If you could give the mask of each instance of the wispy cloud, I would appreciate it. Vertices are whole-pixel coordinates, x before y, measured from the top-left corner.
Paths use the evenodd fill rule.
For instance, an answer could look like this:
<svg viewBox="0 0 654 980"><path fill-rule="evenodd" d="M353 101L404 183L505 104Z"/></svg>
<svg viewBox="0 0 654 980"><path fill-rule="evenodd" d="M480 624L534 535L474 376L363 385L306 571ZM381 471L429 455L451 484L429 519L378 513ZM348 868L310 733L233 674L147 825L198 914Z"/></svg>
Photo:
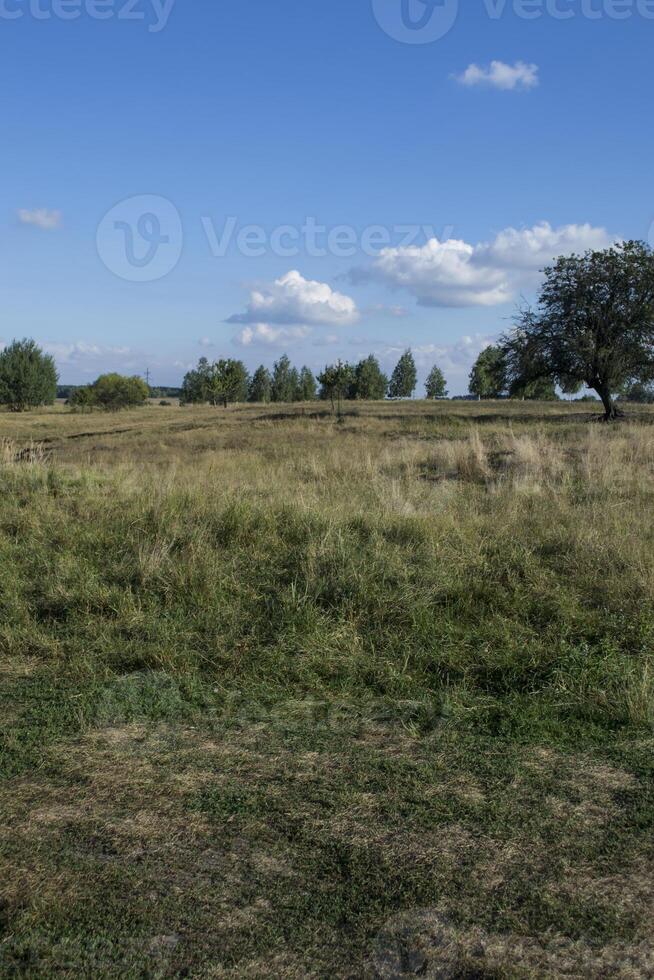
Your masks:
<svg viewBox="0 0 654 980"><path fill-rule="evenodd" d="M513 66L498 60L493 60L488 67L471 64L463 73L453 76L458 83L467 87L484 86L506 91L521 89L528 90L539 85L539 70L538 65L517 61Z"/></svg>
<svg viewBox="0 0 654 980"><path fill-rule="evenodd" d="M61 212L57 210L51 210L44 208L38 209L19 209L17 213L18 220L21 224L30 225L43 230L53 230L61 226L62 218Z"/></svg>

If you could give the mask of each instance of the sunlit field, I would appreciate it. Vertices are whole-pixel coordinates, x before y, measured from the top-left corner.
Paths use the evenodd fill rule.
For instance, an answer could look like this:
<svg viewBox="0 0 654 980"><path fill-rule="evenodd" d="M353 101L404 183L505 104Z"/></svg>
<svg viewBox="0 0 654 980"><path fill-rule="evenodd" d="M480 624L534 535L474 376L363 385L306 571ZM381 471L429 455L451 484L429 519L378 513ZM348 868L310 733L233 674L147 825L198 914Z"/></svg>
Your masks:
<svg viewBox="0 0 654 980"><path fill-rule="evenodd" d="M151 407L131 412L76 414L64 408L0 417L0 687L2 740L0 802L0 975L22 977L654 977L654 739L654 410L630 405L625 422L599 425L593 404L514 402L348 403L339 422L326 405L209 408Z"/></svg>

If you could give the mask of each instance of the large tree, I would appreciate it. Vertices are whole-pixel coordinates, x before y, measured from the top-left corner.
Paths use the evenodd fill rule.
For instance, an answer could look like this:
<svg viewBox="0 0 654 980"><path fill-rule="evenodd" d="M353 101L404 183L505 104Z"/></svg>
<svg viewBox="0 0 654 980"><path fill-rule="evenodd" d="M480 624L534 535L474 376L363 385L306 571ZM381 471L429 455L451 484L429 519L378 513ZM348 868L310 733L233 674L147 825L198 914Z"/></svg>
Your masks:
<svg viewBox="0 0 654 980"><path fill-rule="evenodd" d="M55 399L58 376L53 358L42 351L33 340L25 339L21 341L13 341L0 354L0 403L8 406L11 411L18 412L31 408L53 403Z"/></svg>
<svg viewBox="0 0 654 980"><path fill-rule="evenodd" d="M386 397L389 381L381 369L378 361L375 356L371 354L357 364L354 370L354 377L352 387L352 398L364 400L382 400Z"/></svg>
<svg viewBox="0 0 654 980"><path fill-rule="evenodd" d="M390 381L388 393L390 398L410 398L415 390L417 382L417 372L414 358L410 348L401 357L394 370Z"/></svg>
<svg viewBox="0 0 654 980"><path fill-rule="evenodd" d="M504 396L507 388L506 367L502 350L497 346L488 345L479 355L470 373L469 380L469 393L480 399L495 399Z"/></svg>
<svg viewBox="0 0 654 980"><path fill-rule="evenodd" d="M427 398L430 399L437 399L446 398L448 394L445 377L441 369L435 364L429 374L425 385Z"/></svg>
<svg viewBox="0 0 654 980"><path fill-rule="evenodd" d="M526 309L520 314L515 330L501 340L510 391L544 377L551 379L568 392L577 391L584 385L597 392L604 406L604 417L608 422L619 414L614 398L625 386L635 382L646 382L654 378L654 253L644 242L629 241L601 251L589 251L583 256L559 257L553 266L544 270L545 279L536 309Z"/></svg>

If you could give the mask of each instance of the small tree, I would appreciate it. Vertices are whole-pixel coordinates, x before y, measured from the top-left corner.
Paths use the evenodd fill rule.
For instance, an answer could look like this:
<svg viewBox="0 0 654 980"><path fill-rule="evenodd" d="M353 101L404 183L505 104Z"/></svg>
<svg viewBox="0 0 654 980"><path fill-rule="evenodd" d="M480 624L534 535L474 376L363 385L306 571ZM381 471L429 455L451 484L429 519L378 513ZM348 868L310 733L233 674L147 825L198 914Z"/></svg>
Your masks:
<svg viewBox="0 0 654 980"><path fill-rule="evenodd" d="M256 403L267 403L271 401L272 382L272 378L269 371L265 366L261 365L254 373L251 379L248 390L248 401Z"/></svg>
<svg viewBox="0 0 654 980"><path fill-rule="evenodd" d="M58 376L53 358L42 351L33 340L25 339L21 341L14 341L0 353L0 404L5 404L12 412L21 412L34 407L53 404L56 396Z"/></svg>
<svg viewBox="0 0 654 980"><path fill-rule="evenodd" d="M314 401L316 399L317 387L317 383L313 374L309 368L304 366L299 373L298 400L302 402Z"/></svg>
<svg viewBox="0 0 654 980"><path fill-rule="evenodd" d="M378 361L374 355L370 355L358 363L354 370L353 389L353 397L362 400L383 400L386 396L389 384L388 379L381 369Z"/></svg>
<svg viewBox="0 0 654 980"><path fill-rule="evenodd" d="M469 393L481 399L496 399L505 396L507 387L506 367L503 353L499 346L487 346L479 355L471 371L469 378Z"/></svg>
<svg viewBox="0 0 654 980"><path fill-rule="evenodd" d="M182 404L205 404L209 399L209 383L211 375L211 365L206 357L202 357L199 361L197 368L186 373L183 380L181 396L181 400Z"/></svg>
<svg viewBox="0 0 654 980"><path fill-rule="evenodd" d="M333 412L338 402L338 417L341 418L341 403L353 381L354 373L350 365L339 360L336 364L327 366L317 378L321 386L320 398L329 399L331 403Z"/></svg>
<svg viewBox="0 0 654 980"><path fill-rule="evenodd" d="M600 251L589 251L583 256L560 256L553 266L544 270L545 278L536 310L526 309L521 313L514 332L503 339L502 344L511 390L542 378L548 378L557 383L567 392L576 392L583 384L597 392L604 406L604 420L610 421L620 414L614 398L629 383L650 381L654 376L654 252L645 243L631 241Z"/></svg>
<svg viewBox="0 0 654 980"><path fill-rule="evenodd" d="M93 403L108 411L115 411L131 407L143 406L149 398L149 387L143 379L137 376L128 377L115 373L108 373L99 377L91 386Z"/></svg>
<svg viewBox="0 0 654 980"><path fill-rule="evenodd" d="M426 394L428 399L439 399L446 398L448 394L446 386L446 380L444 374L438 366L434 365L431 370L426 382Z"/></svg>
<svg viewBox="0 0 654 980"><path fill-rule="evenodd" d="M390 382L388 393L390 398L396 399L403 398L410 398L415 390L417 382L417 372L414 358L411 350L407 350L401 357L393 372Z"/></svg>

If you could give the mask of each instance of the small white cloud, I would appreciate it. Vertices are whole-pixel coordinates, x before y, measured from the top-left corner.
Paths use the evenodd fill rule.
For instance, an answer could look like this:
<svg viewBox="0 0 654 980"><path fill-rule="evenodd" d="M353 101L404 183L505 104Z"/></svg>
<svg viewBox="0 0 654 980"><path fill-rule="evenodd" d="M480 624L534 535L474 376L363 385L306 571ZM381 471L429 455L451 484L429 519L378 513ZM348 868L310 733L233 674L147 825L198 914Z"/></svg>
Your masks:
<svg viewBox="0 0 654 980"><path fill-rule="evenodd" d="M257 323L245 327L233 340L238 344L245 347L260 346L283 347L306 338L311 332L307 326L285 327L276 327L266 323Z"/></svg>
<svg viewBox="0 0 654 980"><path fill-rule="evenodd" d="M20 223L37 227L43 230L53 230L61 226L62 215L60 211L41 208L43 209L19 209L17 213L18 219Z"/></svg>
<svg viewBox="0 0 654 980"><path fill-rule="evenodd" d="M432 237L425 245L383 249L370 269L353 269L350 276L354 282L381 281L392 288L404 289L414 296L421 306L448 307L497 306L514 299L521 290L537 288L543 267L549 265L558 255L608 247L615 239L604 229L588 225L568 225L554 228L546 221L527 229L506 228L490 242L474 244L455 239L444 241Z"/></svg>
<svg viewBox="0 0 654 980"><path fill-rule="evenodd" d="M517 61L513 66L497 60L493 60L489 67L481 67L473 63L461 74L453 76L460 84L468 87L481 86L487 86L506 91L521 89L531 89L539 85L539 70L538 65Z"/></svg>
<svg viewBox="0 0 654 980"><path fill-rule="evenodd" d="M359 314L353 298L333 290L328 284L305 279L297 270L292 270L272 283L251 292L249 304L245 313L232 315L226 322L248 324L286 324L344 326L358 322Z"/></svg>

